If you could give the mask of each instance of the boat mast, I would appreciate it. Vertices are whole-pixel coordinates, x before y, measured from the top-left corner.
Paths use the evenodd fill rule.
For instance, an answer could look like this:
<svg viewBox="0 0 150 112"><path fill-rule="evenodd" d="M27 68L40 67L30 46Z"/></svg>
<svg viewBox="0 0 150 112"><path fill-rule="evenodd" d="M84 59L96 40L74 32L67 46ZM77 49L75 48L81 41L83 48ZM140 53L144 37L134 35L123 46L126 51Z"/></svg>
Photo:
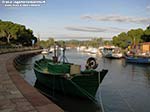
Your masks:
<svg viewBox="0 0 150 112"><path fill-rule="evenodd" d="M55 42L54 48L54 52L53 61L54 63L58 62L57 49L57 43Z"/></svg>
<svg viewBox="0 0 150 112"><path fill-rule="evenodd" d="M67 63L68 61L66 57L65 54L66 49L65 42L63 42L63 54L61 58L60 57L60 62L62 58L63 62L64 64L66 60Z"/></svg>
<svg viewBox="0 0 150 112"><path fill-rule="evenodd" d="M64 41L63 43L63 63L65 63L65 53L66 47Z"/></svg>

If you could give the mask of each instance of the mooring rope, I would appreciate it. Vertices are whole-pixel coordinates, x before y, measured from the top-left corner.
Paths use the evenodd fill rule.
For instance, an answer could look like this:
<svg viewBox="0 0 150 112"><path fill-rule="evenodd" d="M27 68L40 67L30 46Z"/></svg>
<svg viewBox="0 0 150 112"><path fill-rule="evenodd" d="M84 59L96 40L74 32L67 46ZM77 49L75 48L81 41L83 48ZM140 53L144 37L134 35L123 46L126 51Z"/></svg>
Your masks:
<svg viewBox="0 0 150 112"><path fill-rule="evenodd" d="M120 91L118 89L118 92L120 96L127 105L129 108L131 112L135 112L133 108L132 109L132 105L131 107L127 100L123 97Z"/></svg>
<svg viewBox="0 0 150 112"><path fill-rule="evenodd" d="M100 104L102 111L103 112L105 112L103 104L102 98L101 89L99 92L100 96L99 94L100 98L99 101L100 99Z"/></svg>
<svg viewBox="0 0 150 112"><path fill-rule="evenodd" d="M84 89L79 86L74 82L71 80L69 81L75 86L85 95L92 101L96 104L96 102L97 102L93 96Z"/></svg>

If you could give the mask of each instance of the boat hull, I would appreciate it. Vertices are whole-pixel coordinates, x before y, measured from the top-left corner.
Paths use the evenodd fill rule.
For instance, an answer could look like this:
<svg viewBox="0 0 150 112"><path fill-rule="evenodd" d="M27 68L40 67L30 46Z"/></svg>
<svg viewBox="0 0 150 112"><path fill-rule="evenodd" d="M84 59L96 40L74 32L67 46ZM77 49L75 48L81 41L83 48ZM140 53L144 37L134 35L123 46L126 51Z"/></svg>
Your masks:
<svg viewBox="0 0 150 112"><path fill-rule="evenodd" d="M44 73L41 72L36 69L34 69L36 76L38 81L46 87L54 91L58 91L64 93L62 94L66 94L74 96L86 97L90 98L94 98L97 90L105 75L107 74L108 70L102 70L100 73L96 72L94 74L90 75L89 74L74 76L73 78L65 76L60 75L56 75Z"/></svg>
<svg viewBox="0 0 150 112"><path fill-rule="evenodd" d="M103 57L113 59L119 59L123 57L123 54L120 52L118 52L118 49L115 53L115 48L113 47L111 48L103 48L100 50L102 54Z"/></svg>
<svg viewBox="0 0 150 112"><path fill-rule="evenodd" d="M142 57L127 57L126 55L125 60L126 58L126 62L131 63L135 63L146 64L150 64L150 58Z"/></svg>
<svg viewBox="0 0 150 112"><path fill-rule="evenodd" d="M123 55L121 54L113 54L109 53L107 54L103 54L103 57L113 59L119 59L123 57Z"/></svg>

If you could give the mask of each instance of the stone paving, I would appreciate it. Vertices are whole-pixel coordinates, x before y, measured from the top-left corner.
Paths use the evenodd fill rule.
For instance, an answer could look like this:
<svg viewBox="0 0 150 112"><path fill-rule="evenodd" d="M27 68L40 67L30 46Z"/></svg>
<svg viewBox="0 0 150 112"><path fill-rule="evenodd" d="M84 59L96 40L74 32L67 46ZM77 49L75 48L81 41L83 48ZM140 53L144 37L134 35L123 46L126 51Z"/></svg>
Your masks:
<svg viewBox="0 0 150 112"><path fill-rule="evenodd" d="M13 65L13 59L18 55L24 53L29 53L34 51L29 51L27 52L12 53L2 54L0 56L0 112L64 112L63 110L51 101L41 94L33 87L26 82L19 74L20 74L15 68Z"/></svg>

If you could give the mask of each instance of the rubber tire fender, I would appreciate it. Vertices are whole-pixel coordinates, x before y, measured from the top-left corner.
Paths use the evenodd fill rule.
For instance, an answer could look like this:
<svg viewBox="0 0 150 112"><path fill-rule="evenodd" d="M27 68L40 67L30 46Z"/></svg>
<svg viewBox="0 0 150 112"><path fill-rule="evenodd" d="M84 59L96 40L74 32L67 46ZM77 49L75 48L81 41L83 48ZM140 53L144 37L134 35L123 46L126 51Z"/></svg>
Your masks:
<svg viewBox="0 0 150 112"><path fill-rule="evenodd" d="M98 64L95 58L92 57L88 58L88 59L86 63L86 66L88 66L88 68L96 69L98 66Z"/></svg>

